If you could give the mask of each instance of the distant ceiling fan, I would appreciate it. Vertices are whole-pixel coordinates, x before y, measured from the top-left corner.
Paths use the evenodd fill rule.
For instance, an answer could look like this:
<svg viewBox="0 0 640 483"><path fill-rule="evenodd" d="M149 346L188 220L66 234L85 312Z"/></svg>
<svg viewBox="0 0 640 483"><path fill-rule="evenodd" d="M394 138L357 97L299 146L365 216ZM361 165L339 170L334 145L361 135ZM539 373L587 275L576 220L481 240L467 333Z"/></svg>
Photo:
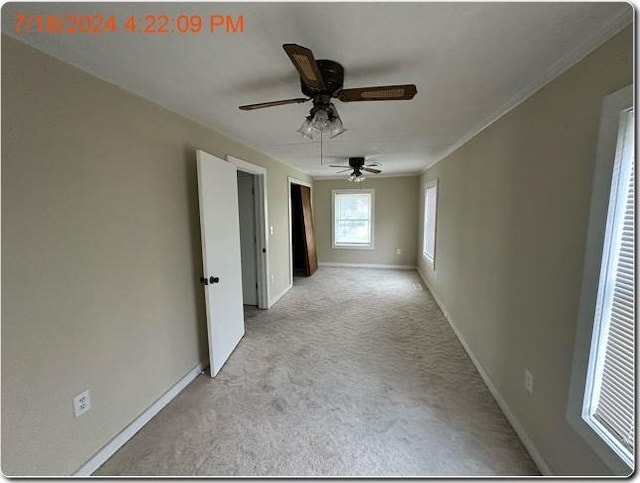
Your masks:
<svg viewBox="0 0 640 483"><path fill-rule="evenodd" d="M311 50L296 44L283 44L283 48L296 68L300 76L301 90L305 97L245 105L238 107L242 110L254 110L264 108L296 103L302 103L312 100L313 104L309 114L298 130L305 139L313 139L313 129L323 132L328 130L332 138L346 131L334 105L331 101L334 97L343 102L410 100L415 96L417 90L415 84L393 85L343 89L344 77L344 68L337 62L330 60L316 60Z"/></svg>
<svg viewBox="0 0 640 483"><path fill-rule="evenodd" d="M365 157L350 157L348 160L348 165L328 165L332 167L347 168L337 172L342 173L349 171L352 171L348 178L349 181L360 182L366 179L362 171L364 171L375 174L379 174L383 171L372 167L373 166L380 166L380 163L374 162L366 163Z"/></svg>

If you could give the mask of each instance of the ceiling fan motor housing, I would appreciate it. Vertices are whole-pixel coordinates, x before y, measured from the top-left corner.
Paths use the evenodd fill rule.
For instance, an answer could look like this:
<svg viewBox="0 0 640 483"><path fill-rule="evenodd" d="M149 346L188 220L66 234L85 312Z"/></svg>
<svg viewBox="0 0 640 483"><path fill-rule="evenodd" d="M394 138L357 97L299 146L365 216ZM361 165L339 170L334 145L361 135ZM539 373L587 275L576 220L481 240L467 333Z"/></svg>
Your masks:
<svg viewBox="0 0 640 483"><path fill-rule="evenodd" d="M339 90L343 88L344 80L344 69L341 64L330 60L316 60L317 65L322 77L325 87L323 91L311 88L305 84L301 77L301 92L309 97L314 98L319 94L327 94L330 96Z"/></svg>
<svg viewBox="0 0 640 483"><path fill-rule="evenodd" d="M350 157L349 160L349 165L353 168L359 168L363 166L364 166L365 161L365 157Z"/></svg>

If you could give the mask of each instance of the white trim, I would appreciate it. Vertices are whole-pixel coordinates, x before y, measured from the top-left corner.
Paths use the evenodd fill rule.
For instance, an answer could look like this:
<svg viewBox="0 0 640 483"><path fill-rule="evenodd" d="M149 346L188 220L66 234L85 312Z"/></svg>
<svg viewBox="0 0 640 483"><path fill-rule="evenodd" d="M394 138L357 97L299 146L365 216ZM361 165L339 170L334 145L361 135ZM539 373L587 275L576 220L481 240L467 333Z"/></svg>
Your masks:
<svg viewBox="0 0 640 483"><path fill-rule="evenodd" d="M313 188L313 186L311 182L304 181L293 177L288 177L289 184L296 184L309 187L309 188Z"/></svg>
<svg viewBox="0 0 640 483"><path fill-rule="evenodd" d="M128 441L150 420L169 403L190 383L199 375L201 374L208 365L207 363L199 363L153 403L148 408L104 446L91 458L72 475L75 476L89 476L103 464L120 448Z"/></svg>
<svg viewBox="0 0 640 483"><path fill-rule="evenodd" d="M439 184L439 179L437 177L425 183L422 195L423 200L422 235L422 252L423 258L430 266L432 270L435 270L435 260L437 252L436 248L437 244L437 230L438 208ZM427 198L427 191L432 188L435 188L435 208L434 212L435 216L433 235L433 253L429 255L426 251L426 247L427 235L426 230L427 212L426 208Z"/></svg>
<svg viewBox="0 0 640 483"><path fill-rule="evenodd" d="M278 302L293 286L291 282L285 289L278 294L271 300L270 299L269 308L270 308Z"/></svg>
<svg viewBox="0 0 640 483"><path fill-rule="evenodd" d="M417 272L423 281L448 322L451 328L468 355L481 377L502 411L540 471L545 476L553 476L553 472L523 428L501 395L486 371L479 361L458 329L453 322L447 308L437 296L421 270L417 267Z"/></svg>
<svg viewBox="0 0 640 483"><path fill-rule="evenodd" d="M236 166L242 171L258 175L266 175L267 173L266 168L256 165L238 158L231 155L226 155L226 160Z"/></svg>
<svg viewBox="0 0 640 483"><path fill-rule="evenodd" d="M597 342L593 337L596 316L603 251L604 247L613 172L616 157L620 112L634 105L634 85L629 85L604 97L602 103L592 188L581 285L567 408L565 416L572 427L614 473L618 475L628 474L628 465L610 447L600 434L585 421L583 415L585 393L589 391L589 361L592 348Z"/></svg>
<svg viewBox="0 0 640 483"><path fill-rule="evenodd" d="M345 249L368 250L375 250L375 239L374 235L375 231L375 188L353 188L351 189L331 189L331 237L332 249ZM361 244L336 243L335 238L335 227L336 223L335 214L336 195L345 194L362 194L364 193L369 194L371 201L369 208L370 218L369 222L370 232L370 242Z"/></svg>
<svg viewBox="0 0 640 483"><path fill-rule="evenodd" d="M227 154L226 159L229 163L233 164L241 171L254 175L254 183L256 194L254 198L255 204L256 228L258 235L256 249L258 294L258 307L266 310L269 306L270 289L269 276L269 234L268 213L267 190L267 169Z"/></svg>
<svg viewBox="0 0 640 483"><path fill-rule="evenodd" d="M537 78L516 93L504 104L463 136L454 144L442 152L427 167L422 170L422 174L437 164L501 118L571 67L579 62L619 32L625 27L633 22L634 13L625 9L614 15L607 21L602 22L600 28L595 30L580 44L553 64Z"/></svg>
<svg viewBox="0 0 640 483"><path fill-rule="evenodd" d="M348 263L326 262L320 262L318 266L337 267L366 268L389 269L414 270L417 268L412 265L402 265L380 264L354 263Z"/></svg>
<svg viewBox="0 0 640 483"><path fill-rule="evenodd" d="M305 186L310 188L311 207L313 213L313 188L312 183L308 182L289 176L288 179L287 189L288 211L288 229L289 237L288 235L289 255L289 285L293 286L293 263L292 220L292 210L291 187L294 184ZM274 300L278 301L279 297Z"/></svg>

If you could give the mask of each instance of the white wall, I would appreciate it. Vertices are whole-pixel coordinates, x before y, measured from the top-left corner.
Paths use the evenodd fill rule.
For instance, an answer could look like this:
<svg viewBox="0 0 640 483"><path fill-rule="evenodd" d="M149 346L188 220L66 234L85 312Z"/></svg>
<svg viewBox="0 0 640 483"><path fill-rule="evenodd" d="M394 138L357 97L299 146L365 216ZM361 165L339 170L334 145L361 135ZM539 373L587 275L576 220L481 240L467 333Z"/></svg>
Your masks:
<svg viewBox="0 0 640 483"><path fill-rule="evenodd" d="M425 173L420 181L422 197L425 182L438 178L438 216L436 250L436 272L431 270L418 251L419 267L470 349L552 472L563 475L606 475L612 472L568 424L566 413L575 335L601 104L604 97L633 81L633 38L630 26ZM524 389L524 368L534 375L534 393L530 396ZM423 197L420 204L422 220Z"/></svg>
<svg viewBox="0 0 640 483"><path fill-rule="evenodd" d="M2 35L2 470L5 475L70 475L186 373L208 358L203 291L198 281L202 270L195 154L196 147L223 158L228 154L267 168L269 221L276 229L270 240L269 264L275 279L270 292L276 295L288 285L288 233L287 176L310 179L303 174L211 130L91 76ZM85 389L90 389L94 408L76 420L72 414L72 397Z"/></svg>

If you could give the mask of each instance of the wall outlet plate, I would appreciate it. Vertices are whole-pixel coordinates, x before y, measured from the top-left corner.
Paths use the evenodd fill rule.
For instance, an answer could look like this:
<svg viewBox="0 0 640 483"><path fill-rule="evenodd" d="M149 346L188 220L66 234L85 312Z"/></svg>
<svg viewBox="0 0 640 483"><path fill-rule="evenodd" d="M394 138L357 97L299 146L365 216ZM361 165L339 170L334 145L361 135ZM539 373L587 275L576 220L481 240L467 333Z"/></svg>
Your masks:
<svg viewBox="0 0 640 483"><path fill-rule="evenodd" d="M402 253L402 249L398 248L397 250L396 248L396 255L401 255Z"/></svg>
<svg viewBox="0 0 640 483"><path fill-rule="evenodd" d="M81 393L77 395L73 398L73 402L74 414L76 418L88 411L91 407L91 403L90 394L89 390L86 390Z"/></svg>

